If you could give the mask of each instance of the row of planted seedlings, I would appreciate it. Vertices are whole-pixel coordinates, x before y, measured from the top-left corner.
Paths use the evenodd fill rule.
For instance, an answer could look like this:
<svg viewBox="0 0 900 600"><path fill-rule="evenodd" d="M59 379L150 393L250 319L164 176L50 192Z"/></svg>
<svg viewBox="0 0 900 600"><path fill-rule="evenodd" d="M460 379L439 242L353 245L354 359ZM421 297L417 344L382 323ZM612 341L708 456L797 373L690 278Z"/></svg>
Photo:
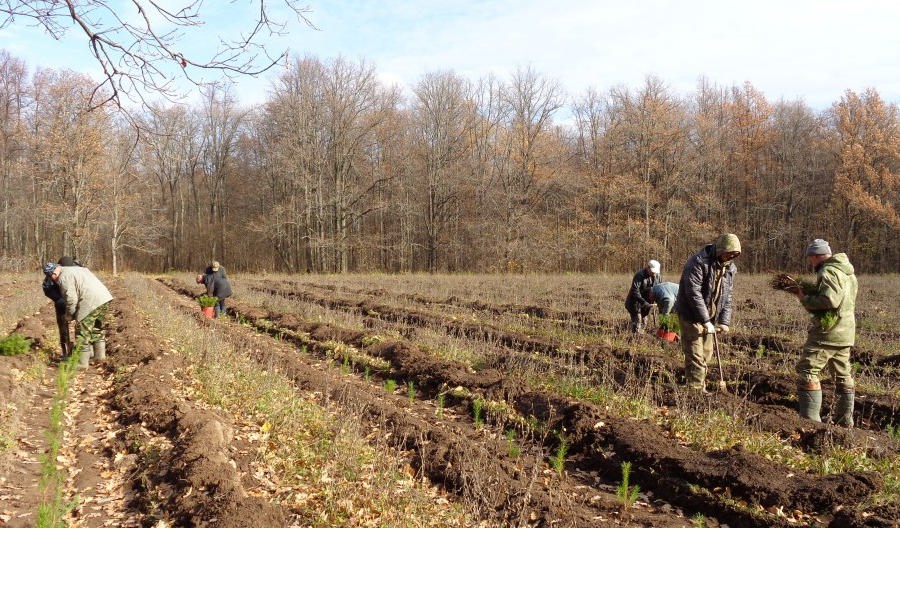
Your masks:
<svg viewBox="0 0 900 600"><path fill-rule="evenodd" d="M22 334L23 319L30 321L38 321L37 311L49 307L49 301L41 294L37 293L41 283L40 276L30 273L0 273L0 332L11 332L0 336L0 356L14 356L37 352L30 367L20 376L31 382L41 381L50 360L52 339L48 340L46 348L39 346L33 349L31 341ZM44 499L38 509L37 526L56 526L62 523L62 483L66 478L60 470L56 459L62 435L62 413L68 393L71 362L60 365L50 409L50 422L46 436L50 449L40 457L41 471L40 487ZM19 407L18 403L24 400L25 386L16 385L11 398L6 398L0 406L0 462L4 461L16 446Z"/></svg>
<svg viewBox="0 0 900 600"><path fill-rule="evenodd" d="M638 395L626 391L625 393L613 394L612 398L626 398L627 400L621 403L617 400L612 403L628 406L628 410L634 411L636 406L646 414L642 414L636 415L645 417L653 412L653 408L646 402L634 401ZM479 412L479 406L477 402L473 404L473 413L477 416ZM365 334L357 334L357 339L365 339ZM565 447L565 442L561 439L558 447ZM602 404L602 399L596 398L591 398L596 402ZM615 407L608 404L604 407L608 410ZM529 417L535 417L532 413Z"/></svg>
<svg viewBox="0 0 900 600"><path fill-rule="evenodd" d="M16 422L19 412L24 412L25 408L21 403L33 400L28 392L43 380L59 342L55 327L48 329L49 315L53 313L52 305L45 302L39 311L22 317L14 331L0 339L0 356L28 356L27 368L19 376L25 380L25 385L16 385L10 397L6 398L0 410L0 451L5 453L14 449L21 432L17 431L21 425ZM41 499L36 511L35 526L52 528L64 526L64 518L70 508L64 494L67 471L58 459L64 434L64 415L69 396L71 383L76 370L77 355L73 355L66 360L59 362L55 374L53 390L48 408L49 416L43 436L47 445L38 458L40 473L38 484ZM8 308L12 312L27 312L33 305L28 301L15 302Z"/></svg>
<svg viewBox="0 0 900 600"><path fill-rule="evenodd" d="M354 371L371 386L380 380L396 409L387 409L392 425L402 424L396 440L401 446L419 454L418 467L434 481L439 482L478 507L477 513L483 516L498 513L501 523L518 525L562 523L577 526L591 525L597 516L591 507L597 493L575 501L577 493L584 495L585 485L575 494L576 486L565 478L550 481L539 475L548 460L560 474L564 470L566 446L556 431L534 416L525 419L502 401L488 398L478 391L499 381L499 373L477 375L459 364L435 359L398 340L400 336L387 331L355 330L319 322L302 322L295 311L287 314L283 299L257 298L257 303L243 299L232 303L232 316L280 341L290 342L306 353L327 357L346 374ZM183 284L169 279L163 281L184 295L189 293ZM623 504L635 489L624 482L622 497ZM472 436L471 427L482 435ZM273 310L259 309L263 303Z"/></svg>

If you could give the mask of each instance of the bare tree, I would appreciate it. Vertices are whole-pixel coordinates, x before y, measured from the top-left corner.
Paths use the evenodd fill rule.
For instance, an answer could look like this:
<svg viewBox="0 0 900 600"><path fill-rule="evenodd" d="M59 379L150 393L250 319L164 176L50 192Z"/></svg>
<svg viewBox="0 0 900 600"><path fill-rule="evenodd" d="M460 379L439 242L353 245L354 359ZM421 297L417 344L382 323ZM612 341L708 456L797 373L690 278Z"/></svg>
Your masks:
<svg viewBox="0 0 900 600"><path fill-rule="evenodd" d="M71 249L73 255L89 261L97 231L96 217L103 200L102 190L105 165L103 148L110 120L108 112L102 109L86 111L93 85L87 77L70 72L46 70L36 74L35 110L33 116L35 137L33 144L36 172L46 197L48 213L58 215L57 226L64 232L63 251Z"/></svg>
<svg viewBox="0 0 900 600"><path fill-rule="evenodd" d="M287 32L287 21L273 16L282 7L300 22L315 28L306 16L311 10L295 0L250 0L249 7L239 8L234 1L227 3L229 14L240 11L238 18L247 18L247 28L233 39L219 39L218 47L208 56L196 56L185 50L184 36L213 35L202 14L216 10L214 2L204 6L203 0L184 0L181 6L155 0L131 0L126 3L113 0L0 0L0 30L17 21L35 23L58 41L72 28L81 31L86 39L89 51L102 70L103 78L93 89L89 104L92 108L111 102L122 107L122 95L148 107L154 96L161 95L171 100L181 96L176 83L179 78L197 86L207 84L206 73L213 73L213 79L243 75L258 75L285 60L287 49L274 54L268 49L270 40Z"/></svg>
<svg viewBox="0 0 900 600"><path fill-rule="evenodd" d="M471 98L472 92L464 79L450 72L426 74L415 88L416 100L413 107L413 143L421 169L423 217L425 248L425 268L431 273L438 267L440 249L448 240L444 239L444 234L465 186L468 173L464 167L468 142L471 135L474 115Z"/></svg>
<svg viewBox="0 0 900 600"><path fill-rule="evenodd" d="M557 159L552 138L552 117L563 105L564 97L558 82L541 76L530 67L517 69L510 81L502 90L498 99L503 108L505 131L503 143L494 156L499 174L500 191L494 199L502 235L503 269L516 270L523 268L520 248L542 223L535 215L561 163Z"/></svg>
<svg viewBox="0 0 900 600"><path fill-rule="evenodd" d="M164 207L151 201L153 185L147 177L142 177L137 168L139 135L135 130L121 123L109 134L109 142L106 147L108 176L106 189L108 198L101 212L101 217L108 229L113 275L118 275L120 257L123 250L128 249L154 254L161 254L162 250L158 244L164 231L162 214Z"/></svg>
<svg viewBox="0 0 900 600"><path fill-rule="evenodd" d="M209 246L209 259L227 260L225 240L227 196L228 190L226 181L240 128L244 118L244 113L238 109L237 102L229 86L216 84L206 89L202 111L203 127L203 168L208 197L209 213L208 227L210 234L206 239Z"/></svg>
<svg viewBox="0 0 900 600"><path fill-rule="evenodd" d="M310 234L311 269L347 272L351 267L351 258L359 237L362 220L377 208L377 190L391 177L378 167L385 149L381 131L395 124L392 120L401 95L396 87L387 88L379 82L374 67L364 62L355 63L340 57L326 63L308 57L298 61L284 74L272 101L272 108L277 116L278 131L272 133L287 146L272 149L280 154L280 164L289 164L290 186L284 201L295 218L303 213ZM295 154L285 148L297 148Z"/></svg>
<svg viewBox="0 0 900 600"><path fill-rule="evenodd" d="M13 181L16 175L16 166L24 157L27 146L25 138L24 113L27 96L26 88L27 82L25 65L22 61L11 56L4 50L0 50L0 222L2 233L0 240L0 252L4 255L11 253L13 232L11 227L14 205Z"/></svg>

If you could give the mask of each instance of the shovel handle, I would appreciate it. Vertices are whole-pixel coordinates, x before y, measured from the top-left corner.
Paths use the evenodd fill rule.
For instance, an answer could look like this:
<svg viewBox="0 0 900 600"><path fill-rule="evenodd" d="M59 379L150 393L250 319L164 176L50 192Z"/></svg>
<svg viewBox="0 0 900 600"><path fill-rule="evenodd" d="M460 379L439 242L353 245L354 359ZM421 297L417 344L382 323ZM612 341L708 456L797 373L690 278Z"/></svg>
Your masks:
<svg viewBox="0 0 900 600"><path fill-rule="evenodd" d="M719 347L717 332L713 330L713 334L714 346L718 365L719 373L720 377L719 382L720 387L723 388L725 383L720 352Z"/></svg>

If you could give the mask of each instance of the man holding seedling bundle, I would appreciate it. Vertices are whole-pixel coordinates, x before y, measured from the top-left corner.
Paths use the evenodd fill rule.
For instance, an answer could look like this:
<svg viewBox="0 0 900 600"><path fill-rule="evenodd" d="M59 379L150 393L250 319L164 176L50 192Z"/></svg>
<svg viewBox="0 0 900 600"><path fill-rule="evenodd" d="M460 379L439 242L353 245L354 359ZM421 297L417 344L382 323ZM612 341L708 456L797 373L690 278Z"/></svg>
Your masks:
<svg viewBox="0 0 900 600"><path fill-rule="evenodd" d="M815 239L808 246L806 252L808 265L818 274L814 285L798 286L793 291L811 315L807 339L795 369L799 376L798 387L798 411L800 415L815 421L820 421L822 394L819 374L830 367L835 377L835 389L838 395L833 421L837 424L852 427L855 389L850 360L850 351L855 343L855 304L858 286L853 267L845 253L832 254L832 250L828 242L822 239Z"/></svg>
<svg viewBox="0 0 900 600"><path fill-rule="evenodd" d="M660 263L655 260L650 260L645 267L634 274L628 294L625 301L625 306L630 316L630 331L634 333L642 333L648 316L652 308L651 293L652 287L660 282Z"/></svg>
<svg viewBox="0 0 900 600"><path fill-rule="evenodd" d="M735 260L741 253L740 241L735 234L726 233L720 236L714 243L705 245L687 261L682 272L675 304L681 330L682 347L685 357L685 378L687 387L705 393L707 366L712 357L716 332L727 333L731 323L733 282L737 271ZM720 388L725 381L720 380Z"/></svg>
<svg viewBox="0 0 900 600"><path fill-rule="evenodd" d="M218 261L213 261L207 268L204 274L197 277L197 283L204 284L207 290L207 295L216 297L217 301L215 308L214 314L216 318L225 313L225 299L232 296L232 289L224 268Z"/></svg>

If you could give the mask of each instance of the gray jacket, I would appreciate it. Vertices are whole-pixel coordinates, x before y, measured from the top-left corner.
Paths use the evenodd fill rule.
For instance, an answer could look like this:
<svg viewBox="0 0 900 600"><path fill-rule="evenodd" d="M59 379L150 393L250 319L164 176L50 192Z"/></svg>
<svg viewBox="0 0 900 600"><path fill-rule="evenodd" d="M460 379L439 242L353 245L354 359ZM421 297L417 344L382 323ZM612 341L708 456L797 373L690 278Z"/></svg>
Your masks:
<svg viewBox="0 0 900 600"><path fill-rule="evenodd" d="M62 267L57 282L66 302L66 313L77 321L84 319L87 315L97 308L111 301L113 297L104 284L87 268L73 266L71 267Z"/></svg>

